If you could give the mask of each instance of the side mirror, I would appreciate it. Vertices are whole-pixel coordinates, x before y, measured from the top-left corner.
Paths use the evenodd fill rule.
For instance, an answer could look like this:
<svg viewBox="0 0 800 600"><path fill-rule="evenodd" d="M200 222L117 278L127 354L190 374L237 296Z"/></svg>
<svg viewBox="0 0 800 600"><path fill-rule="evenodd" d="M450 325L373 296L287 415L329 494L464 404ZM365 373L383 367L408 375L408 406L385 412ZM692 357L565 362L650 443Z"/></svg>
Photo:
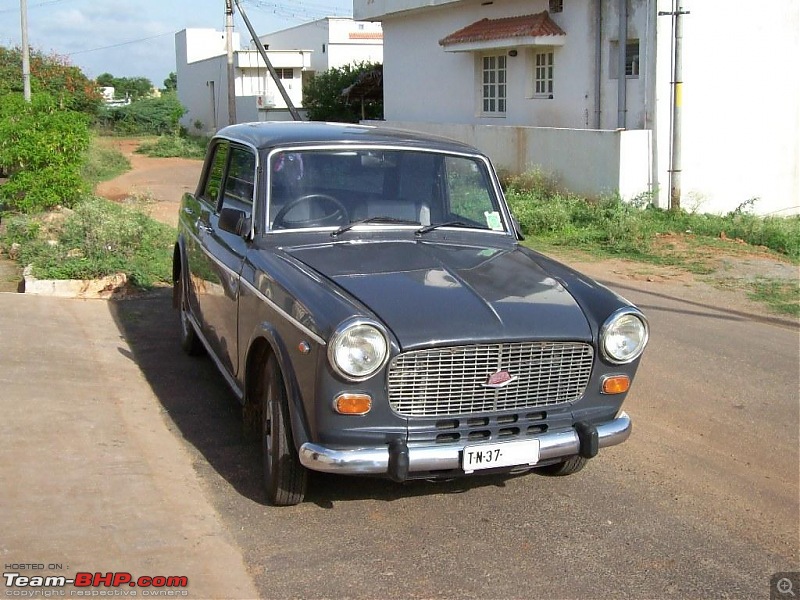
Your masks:
<svg viewBox="0 0 800 600"><path fill-rule="evenodd" d="M249 234L251 223L245 212L234 208L225 207L221 209L219 216L218 225L221 230L240 236L244 236Z"/></svg>

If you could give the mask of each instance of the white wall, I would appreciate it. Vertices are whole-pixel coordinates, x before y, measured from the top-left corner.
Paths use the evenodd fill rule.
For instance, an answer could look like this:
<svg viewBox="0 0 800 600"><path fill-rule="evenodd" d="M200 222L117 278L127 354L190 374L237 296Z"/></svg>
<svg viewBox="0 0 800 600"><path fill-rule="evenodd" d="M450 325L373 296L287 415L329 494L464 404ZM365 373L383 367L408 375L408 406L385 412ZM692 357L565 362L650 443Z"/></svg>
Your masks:
<svg viewBox="0 0 800 600"><path fill-rule="evenodd" d="M649 131L567 129L455 124L436 124L424 122L388 121L366 123L428 133L458 140L475 146L491 158L497 169L516 174L538 168L553 176L568 190L591 197L597 197L619 191L623 198L629 199L651 191L649 155L651 137Z"/></svg>
<svg viewBox="0 0 800 600"><path fill-rule="evenodd" d="M211 30L182 30L176 34L175 40L176 56L176 71L178 83L178 98L187 110L180 123L192 133L211 133L221 126L227 124L228 113L227 98L227 72L226 68L224 34ZM212 50L220 53L215 57L197 58L209 54ZM194 126L195 122L200 122L201 126L199 130Z"/></svg>
<svg viewBox="0 0 800 600"><path fill-rule="evenodd" d="M757 213L800 214L800 155L798 148L800 124L800 3L796 0L771 0L754 3L741 0L684 0L684 8L692 13L683 17L683 48L682 207L705 212L729 212L750 198L760 198L754 207ZM658 166L663 203L668 202L669 134L670 113L669 100L671 19L662 17L658 23L658 93L659 97L658 136ZM670 10L670 1L659 0L659 10Z"/></svg>
<svg viewBox="0 0 800 600"><path fill-rule="evenodd" d="M363 62L383 63L383 33L381 24L361 21L354 21L350 19L330 18L329 22L330 26L330 35L328 49L328 68Z"/></svg>

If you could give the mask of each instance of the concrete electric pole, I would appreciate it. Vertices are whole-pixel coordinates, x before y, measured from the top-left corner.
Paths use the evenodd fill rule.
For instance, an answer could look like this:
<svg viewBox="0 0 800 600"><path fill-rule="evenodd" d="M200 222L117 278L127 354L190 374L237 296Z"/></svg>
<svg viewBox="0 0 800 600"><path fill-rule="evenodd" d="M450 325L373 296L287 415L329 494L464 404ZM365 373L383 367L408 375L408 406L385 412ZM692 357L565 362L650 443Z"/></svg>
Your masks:
<svg viewBox="0 0 800 600"><path fill-rule="evenodd" d="M672 105L670 163L669 173L670 177L670 210L681 210L681 182L682 168L681 159L682 95L682 16L690 13L682 8L681 0L673 0L673 10L668 12L664 11L659 12L658 16L672 16L672 28L673 37L672 44L673 49L672 66Z"/></svg>
<svg viewBox="0 0 800 600"><path fill-rule="evenodd" d="M226 39L227 61L227 82L228 114L228 125L236 124L236 108L235 73L233 49L233 33L234 27L233 4L233 0L226 0Z"/></svg>
<svg viewBox="0 0 800 600"><path fill-rule="evenodd" d="M27 0L20 0L21 16L21 31L22 71L24 98L26 102L31 102L30 58L30 52L28 38L27 13Z"/></svg>

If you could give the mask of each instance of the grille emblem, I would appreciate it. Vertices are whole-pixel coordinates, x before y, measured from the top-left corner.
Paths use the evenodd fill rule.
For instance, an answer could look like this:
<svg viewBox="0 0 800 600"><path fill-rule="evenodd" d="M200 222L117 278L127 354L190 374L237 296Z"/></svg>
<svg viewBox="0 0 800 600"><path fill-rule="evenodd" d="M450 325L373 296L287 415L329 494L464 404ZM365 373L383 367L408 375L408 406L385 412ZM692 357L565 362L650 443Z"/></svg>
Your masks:
<svg viewBox="0 0 800 600"><path fill-rule="evenodd" d="M516 377L511 375L509 372L501 370L491 375L483 386L484 387L496 389L505 387L517 379Z"/></svg>

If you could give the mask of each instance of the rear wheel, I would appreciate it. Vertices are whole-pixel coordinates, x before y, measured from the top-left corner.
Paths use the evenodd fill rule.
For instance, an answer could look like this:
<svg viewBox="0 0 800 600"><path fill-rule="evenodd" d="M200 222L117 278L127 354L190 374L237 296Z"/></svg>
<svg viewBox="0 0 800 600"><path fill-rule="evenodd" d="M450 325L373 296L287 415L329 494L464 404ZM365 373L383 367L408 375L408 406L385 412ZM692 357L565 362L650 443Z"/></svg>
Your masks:
<svg viewBox="0 0 800 600"><path fill-rule="evenodd" d="M268 503L278 506L285 506L299 504L304 498L307 482L307 470L301 465L292 439L286 391L283 377L275 357L271 356L268 360L263 373L263 381L260 387L261 397L262 441L263 470L264 482Z"/></svg>
<svg viewBox="0 0 800 600"><path fill-rule="evenodd" d="M180 341L182 349L190 356L198 356L203 354L205 349L189 318L186 296L186 287L187 283L184 278L184 274L182 270L179 277L174 283L177 289L179 300L180 326Z"/></svg>
<svg viewBox="0 0 800 600"><path fill-rule="evenodd" d="M576 455L562 462L538 468L537 471L543 474L551 476L567 476L578 472L584 468L588 461L586 458Z"/></svg>

